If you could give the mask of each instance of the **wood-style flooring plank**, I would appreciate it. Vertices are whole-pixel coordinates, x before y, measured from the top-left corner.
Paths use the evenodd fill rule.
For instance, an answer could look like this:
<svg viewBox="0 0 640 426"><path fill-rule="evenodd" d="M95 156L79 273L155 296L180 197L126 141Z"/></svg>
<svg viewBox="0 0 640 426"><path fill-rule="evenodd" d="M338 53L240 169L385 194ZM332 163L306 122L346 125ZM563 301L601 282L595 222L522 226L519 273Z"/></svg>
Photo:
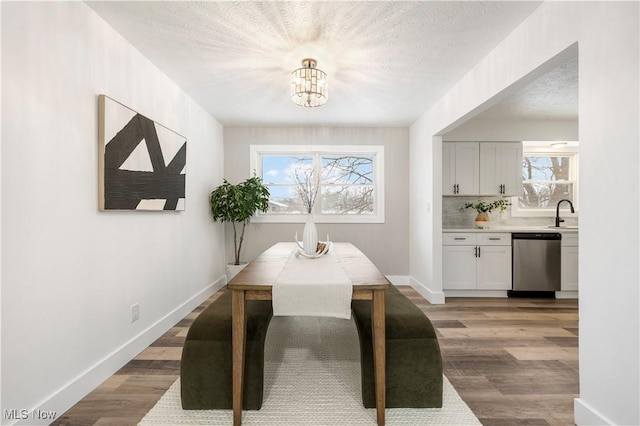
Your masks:
<svg viewBox="0 0 640 426"><path fill-rule="evenodd" d="M436 329L443 358L444 372L463 399L485 426L528 426L573 425L573 399L578 396L578 300L564 299L526 299L448 298L445 305L432 305L411 288L404 286L398 288L430 318ZM198 314L221 294L216 293L59 418L53 425L84 426L136 425L153 406L179 376L180 354L189 327Z"/></svg>

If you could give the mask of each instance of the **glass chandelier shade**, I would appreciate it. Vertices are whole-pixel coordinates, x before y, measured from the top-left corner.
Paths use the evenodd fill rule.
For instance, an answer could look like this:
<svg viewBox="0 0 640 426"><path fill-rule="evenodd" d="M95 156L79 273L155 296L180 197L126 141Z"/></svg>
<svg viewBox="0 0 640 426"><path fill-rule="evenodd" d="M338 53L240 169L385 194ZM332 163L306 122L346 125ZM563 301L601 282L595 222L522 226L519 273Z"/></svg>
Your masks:
<svg viewBox="0 0 640 426"><path fill-rule="evenodd" d="M293 71L291 75L291 99L295 104L305 107L316 107L324 105L326 103L328 96L327 77L326 73L316 67L317 63L315 59L307 58L302 60L302 67Z"/></svg>

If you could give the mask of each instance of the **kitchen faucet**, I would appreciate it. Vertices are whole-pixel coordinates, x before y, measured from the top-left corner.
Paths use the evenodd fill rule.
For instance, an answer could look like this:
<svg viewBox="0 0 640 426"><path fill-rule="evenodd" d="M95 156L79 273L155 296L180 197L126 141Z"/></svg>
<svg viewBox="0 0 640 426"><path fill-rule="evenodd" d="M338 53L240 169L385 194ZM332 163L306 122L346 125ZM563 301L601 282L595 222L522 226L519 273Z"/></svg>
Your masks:
<svg viewBox="0 0 640 426"><path fill-rule="evenodd" d="M574 207L571 201L567 199L562 199L557 203L556 212L555 223L555 227L559 227L561 222L564 222L564 219L560 218L559 213L560 204L563 202L568 202L570 206L571 213L575 213Z"/></svg>

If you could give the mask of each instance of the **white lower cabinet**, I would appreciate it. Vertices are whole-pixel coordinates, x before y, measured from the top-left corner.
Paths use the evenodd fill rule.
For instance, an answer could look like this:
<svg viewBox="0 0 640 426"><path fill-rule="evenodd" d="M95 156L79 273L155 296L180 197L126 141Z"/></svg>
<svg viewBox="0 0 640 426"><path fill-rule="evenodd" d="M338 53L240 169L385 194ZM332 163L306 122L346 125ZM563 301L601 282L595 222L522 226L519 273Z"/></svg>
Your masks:
<svg viewBox="0 0 640 426"><path fill-rule="evenodd" d="M511 256L511 233L443 233L443 290L508 290L512 289Z"/></svg>
<svg viewBox="0 0 640 426"><path fill-rule="evenodd" d="M577 234L563 234L561 242L561 291L578 291L578 286L579 276L578 270L579 268L578 263L579 251L578 246L579 238Z"/></svg>
<svg viewBox="0 0 640 426"><path fill-rule="evenodd" d="M443 246L443 289L450 289L461 290L476 289L477 263L477 259L474 254L475 246Z"/></svg>

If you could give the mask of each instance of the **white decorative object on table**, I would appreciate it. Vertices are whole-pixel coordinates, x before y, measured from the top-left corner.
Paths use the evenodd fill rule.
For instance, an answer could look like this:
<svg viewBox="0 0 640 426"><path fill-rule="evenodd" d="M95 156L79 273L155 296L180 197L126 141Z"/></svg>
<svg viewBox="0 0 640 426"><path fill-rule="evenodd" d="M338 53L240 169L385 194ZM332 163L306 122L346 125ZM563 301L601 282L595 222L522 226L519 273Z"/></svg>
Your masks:
<svg viewBox="0 0 640 426"><path fill-rule="evenodd" d="M326 242L320 243L317 238L317 232L313 231L316 233L314 246L309 244L305 241L304 234L302 243L298 240L298 236L297 231L295 235L295 240L297 247L296 257L301 255L308 258L316 258L326 254L329 250L331 243L329 239L329 235L327 233L327 237ZM315 250L312 249L315 247ZM305 228L306 231L306 225Z"/></svg>
<svg viewBox="0 0 640 426"><path fill-rule="evenodd" d="M306 209L307 213L303 234L302 245L298 240L298 235L296 231L295 239L298 249L295 254L297 256L302 255L308 258L315 258L325 254L329 248L329 239L327 234L327 240L324 246L319 251L318 242L317 229L314 222L312 213L314 204L319 191L320 183L318 177L313 178L313 169L301 170L296 169L294 173L294 179L296 183L296 188L302 202ZM302 172L303 178L298 174Z"/></svg>
<svg viewBox="0 0 640 426"><path fill-rule="evenodd" d="M317 246L318 240L317 229L313 220L313 214L307 214L305 225L303 231L303 240L302 238L303 246L303 250L306 255L314 255L317 251Z"/></svg>

